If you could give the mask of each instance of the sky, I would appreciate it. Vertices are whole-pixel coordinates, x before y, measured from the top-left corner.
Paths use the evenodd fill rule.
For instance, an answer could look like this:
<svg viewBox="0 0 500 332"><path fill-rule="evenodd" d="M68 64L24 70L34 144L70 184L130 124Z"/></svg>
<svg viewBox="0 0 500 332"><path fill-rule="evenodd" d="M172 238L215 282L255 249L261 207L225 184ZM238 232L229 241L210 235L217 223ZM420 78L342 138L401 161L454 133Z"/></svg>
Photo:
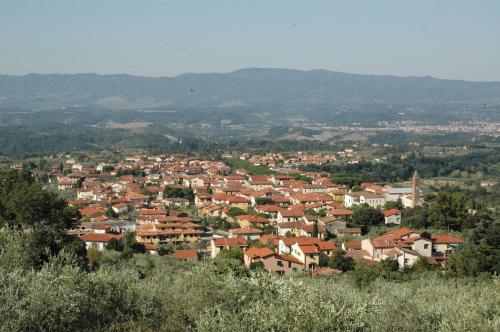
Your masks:
<svg viewBox="0 0 500 332"><path fill-rule="evenodd" d="M500 81L500 0L346 0L342 1L328 0L198 0L161 1L157 0L0 0L0 74L21 75L28 73L90 73L111 74L124 73L146 76L172 76L189 72L228 72L246 67L287 68L306 70L319 69L355 73L406 76L429 76L452 79Z"/></svg>

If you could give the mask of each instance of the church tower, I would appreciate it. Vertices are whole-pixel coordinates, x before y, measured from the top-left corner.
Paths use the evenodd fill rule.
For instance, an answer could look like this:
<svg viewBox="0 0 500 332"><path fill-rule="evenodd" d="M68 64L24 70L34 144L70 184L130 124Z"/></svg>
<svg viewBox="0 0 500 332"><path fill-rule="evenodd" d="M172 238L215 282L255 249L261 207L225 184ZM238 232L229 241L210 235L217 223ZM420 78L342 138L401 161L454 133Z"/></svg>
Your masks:
<svg viewBox="0 0 500 332"><path fill-rule="evenodd" d="M415 170L412 180L412 208L414 208L417 204L419 200L420 196L419 189L418 187L420 178L417 170Z"/></svg>

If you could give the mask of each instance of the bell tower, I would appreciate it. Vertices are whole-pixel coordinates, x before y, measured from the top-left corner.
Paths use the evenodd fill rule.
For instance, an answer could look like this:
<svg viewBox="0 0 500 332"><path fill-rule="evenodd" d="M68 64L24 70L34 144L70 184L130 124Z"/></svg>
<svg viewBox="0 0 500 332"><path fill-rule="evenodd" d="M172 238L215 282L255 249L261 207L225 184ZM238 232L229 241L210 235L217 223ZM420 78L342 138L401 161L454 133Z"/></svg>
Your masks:
<svg viewBox="0 0 500 332"><path fill-rule="evenodd" d="M420 196L419 189L418 187L420 178L417 170L415 170L415 171L412 178L412 208L414 208L417 204L419 200Z"/></svg>

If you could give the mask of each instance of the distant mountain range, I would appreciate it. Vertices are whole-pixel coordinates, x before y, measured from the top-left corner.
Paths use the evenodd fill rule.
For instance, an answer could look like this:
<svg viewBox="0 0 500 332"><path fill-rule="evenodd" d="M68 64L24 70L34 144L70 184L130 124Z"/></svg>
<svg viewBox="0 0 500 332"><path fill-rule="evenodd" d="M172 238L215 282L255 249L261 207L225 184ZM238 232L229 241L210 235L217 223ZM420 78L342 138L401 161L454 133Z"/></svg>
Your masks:
<svg viewBox="0 0 500 332"><path fill-rule="evenodd" d="M491 104L500 103L500 82L474 82L436 79L431 77L401 77L351 74L321 70L304 71L284 69L264 69L250 68L227 73L183 74L178 76L154 78L122 75L73 74L69 75L49 74L30 74L23 76L0 75L0 107L52 108L65 106L86 105L112 109L128 109L165 107L178 108L226 108L251 107L266 112L278 109L304 109L308 107L337 105L402 103L407 104Z"/></svg>

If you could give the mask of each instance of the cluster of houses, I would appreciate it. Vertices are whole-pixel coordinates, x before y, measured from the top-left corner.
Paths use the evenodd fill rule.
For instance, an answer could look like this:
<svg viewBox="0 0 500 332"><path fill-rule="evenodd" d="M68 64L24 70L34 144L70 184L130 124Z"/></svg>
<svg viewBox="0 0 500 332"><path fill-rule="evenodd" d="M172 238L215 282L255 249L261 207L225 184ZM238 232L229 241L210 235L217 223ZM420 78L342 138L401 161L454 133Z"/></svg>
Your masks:
<svg viewBox="0 0 500 332"><path fill-rule="evenodd" d="M460 243L460 239L447 235L435 235L430 238L423 237L412 231L403 228L376 238L357 241L350 240L361 235L361 227L349 227L353 206L364 204L381 209L386 202L401 200L405 206L415 206L421 200L416 188L393 188L370 183L362 184L359 191L350 191L346 186L333 183L319 172L306 172L293 167L273 168L269 175L251 175L244 169L232 169L220 160L206 160L178 155L158 156L139 155L128 157L117 163L81 163L68 159L62 167L53 165L50 179L62 191L75 190L75 198L68 201L69 205L78 208L83 218L79 228L67 231L79 235L87 245L103 250L111 239L122 240L126 231L134 231L136 240L152 253L157 253L162 244L187 245L206 243L206 249L175 251L180 259L196 259L202 255L216 257L223 249L242 248L245 266L260 263L266 270L285 275L307 271L317 271L338 246L331 238L348 239L341 244L349 258L374 263L386 258L397 259L401 266L411 265L421 257L428 257L438 264ZM334 160L335 156L299 154L286 158L281 155L241 156L256 165L275 165L277 160L285 160L288 165L323 163ZM229 221L233 227L226 231L200 226L200 219L212 220L220 218ZM401 211L396 209L384 211L385 224L401 224Z"/></svg>

